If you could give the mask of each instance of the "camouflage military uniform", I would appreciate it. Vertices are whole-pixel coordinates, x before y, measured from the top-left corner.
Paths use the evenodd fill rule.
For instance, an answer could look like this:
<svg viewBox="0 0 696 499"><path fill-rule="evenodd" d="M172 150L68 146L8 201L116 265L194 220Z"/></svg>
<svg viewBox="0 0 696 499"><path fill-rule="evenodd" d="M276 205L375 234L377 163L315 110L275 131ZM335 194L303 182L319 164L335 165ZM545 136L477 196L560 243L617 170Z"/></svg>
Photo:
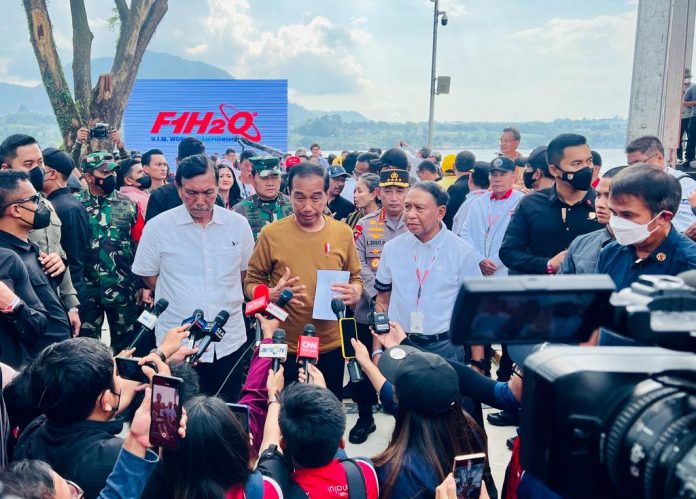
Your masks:
<svg viewBox="0 0 696 499"><path fill-rule="evenodd" d="M256 194L240 202L233 207L233 211L237 212L247 219L251 227L255 241L256 241L262 228L266 225L283 218L293 213L291 202L289 197L280 193L276 201L272 202L263 202Z"/></svg>
<svg viewBox="0 0 696 499"><path fill-rule="evenodd" d="M86 189L75 195L85 207L89 216L91 246L85 264L84 276L87 292L87 299L80 309L82 322L81 335L100 338L104 314L106 314L110 330L112 349L117 352L124 348L132 338L138 315L135 296L137 290L138 278L130 272L135 253L131 235L131 230L137 219L137 207L132 201L116 191L104 197L94 196Z"/></svg>

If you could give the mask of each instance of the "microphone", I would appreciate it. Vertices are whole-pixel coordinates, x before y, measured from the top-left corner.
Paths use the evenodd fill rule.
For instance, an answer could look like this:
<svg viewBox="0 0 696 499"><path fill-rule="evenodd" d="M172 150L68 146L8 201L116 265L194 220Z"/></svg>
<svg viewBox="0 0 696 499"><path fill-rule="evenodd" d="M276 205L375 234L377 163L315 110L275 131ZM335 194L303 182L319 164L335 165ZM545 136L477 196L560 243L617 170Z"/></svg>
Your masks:
<svg viewBox="0 0 696 499"><path fill-rule="evenodd" d="M201 330L205 328L204 318L204 312L200 309L196 309L190 317L182 321L181 326L188 325L189 337L189 348L193 348L193 345L201 331Z"/></svg>
<svg viewBox="0 0 696 499"><path fill-rule="evenodd" d="M136 335L126 349L131 349L135 347L144 333L153 330L159 317L159 315L167 309L169 303L165 298L160 298L155 304L151 311L144 310L137 320L141 325Z"/></svg>
<svg viewBox="0 0 696 499"><path fill-rule="evenodd" d="M282 308L294 297L293 292L289 289L284 289L281 293L276 303L269 302L266 307L265 312L270 315L281 321L285 321L289 315L287 311Z"/></svg>
<svg viewBox="0 0 696 499"><path fill-rule="evenodd" d="M272 342L275 345L284 345L286 353L284 357L277 356L273 358L272 364L272 368L275 373L279 370L280 366L281 359L284 360L286 359L287 355L286 332L282 329L278 329L273 333Z"/></svg>
<svg viewBox="0 0 696 499"><path fill-rule="evenodd" d="M345 318L345 312L346 308L345 304L342 299L337 298L331 299L331 308L333 312L339 320Z"/></svg>
<svg viewBox="0 0 696 499"><path fill-rule="evenodd" d="M286 288L281 293L277 301L277 305L282 308L284 308L290 301L293 297L294 294L291 290Z"/></svg>
<svg viewBox="0 0 696 499"><path fill-rule="evenodd" d="M192 364L198 361L203 355L211 342L220 342L223 338L225 334L225 330L223 328L229 319L230 315L228 311L222 309L218 314L212 323L207 323L205 328L203 331L205 335L198 346L198 352L187 358L187 362Z"/></svg>
<svg viewBox="0 0 696 499"><path fill-rule="evenodd" d="M258 313L262 313L265 311L270 299L270 292L268 286L264 284L258 284L253 291L253 299L246 304L245 311L246 316L253 317ZM261 330L261 326L258 320L256 320L255 329L255 344L258 346L261 342L262 331Z"/></svg>
<svg viewBox="0 0 696 499"><path fill-rule="evenodd" d="M302 359L303 366L306 376L306 383L309 383L309 379L308 366L310 362L316 363L319 355L319 338L315 336L316 332L314 325L310 324L304 325L303 333L298 340L297 354L296 357L298 360Z"/></svg>

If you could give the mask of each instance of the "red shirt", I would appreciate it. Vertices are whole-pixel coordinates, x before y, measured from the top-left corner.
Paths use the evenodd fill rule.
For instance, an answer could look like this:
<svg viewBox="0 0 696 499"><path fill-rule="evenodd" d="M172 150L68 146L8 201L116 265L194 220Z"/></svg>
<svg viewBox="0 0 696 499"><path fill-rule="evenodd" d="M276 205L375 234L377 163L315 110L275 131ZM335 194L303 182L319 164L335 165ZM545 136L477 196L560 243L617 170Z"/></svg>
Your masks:
<svg viewBox="0 0 696 499"><path fill-rule="evenodd" d="M283 495L279 485L271 478L263 475L263 499L282 499ZM238 485L227 491L225 499L246 499L246 495L244 493L244 486Z"/></svg>
<svg viewBox="0 0 696 499"><path fill-rule="evenodd" d="M297 483L307 494L311 498L347 498L348 494L347 477L343 466L337 458L327 465L319 468L301 469L296 471L291 475L291 479ZM365 481L367 493L367 499L378 499L379 494L379 490L376 472L370 463L359 459L355 459L362 471Z"/></svg>

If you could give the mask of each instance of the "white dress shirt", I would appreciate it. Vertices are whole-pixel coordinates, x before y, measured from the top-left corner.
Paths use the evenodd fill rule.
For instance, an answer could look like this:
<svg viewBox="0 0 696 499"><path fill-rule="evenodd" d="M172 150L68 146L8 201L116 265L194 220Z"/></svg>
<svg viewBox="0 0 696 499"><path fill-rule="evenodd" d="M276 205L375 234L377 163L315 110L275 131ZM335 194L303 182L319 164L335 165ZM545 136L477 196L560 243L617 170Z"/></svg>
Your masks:
<svg viewBox="0 0 696 499"><path fill-rule="evenodd" d="M191 316L195 309L202 309L206 320L212 321L221 310L228 310L230 317L225 327L226 333L221 342L212 344L208 352L203 355L202 362L209 362L233 353L243 345L247 338L242 313L243 293L240 272L245 271L254 246L254 239L248 222L242 215L215 205L211 222L205 227L194 222L185 206L181 205L165 212L148 222L139 243L132 268L134 274L142 276L157 276L155 299L166 298L170 306L160 315L156 328L157 344L161 342L167 330L180 325L183 320Z"/></svg>
<svg viewBox="0 0 696 499"><path fill-rule="evenodd" d="M460 233L460 237L474 248L477 264L486 258L496 263L497 267L494 276L508 275L508 269L503 264L499 257L499 252L505 233L513 212L518 203L524 196L522 192L512 189L508 197L498 200L490 194L477 196L472 202Z"/></svg>
<svg viewBox="0 0 696 499"><path fill-rule="evenodd" d="M391 294L388 312L389 318L401 324L405 331L410 332L411 312L417 311L423 312L423 334L432 335L449 331L452 312L461 286L467 278L482 276L472 248L464 241L443 226L439 233L430 241L424 244L408 231L385 244L376 275L377 287L391 284ZM421 279L429 268L428 277L423 280L420 304L417 308L417 298L419 285L416 272L416 268L420 269Z"/></svg>
<svg viewBox="0 0 696 499"><path fill-rule="evenodd" d="M461 236L461 230L466 219L468 212L473 201L483 194L490 193L487 189L477 189L469 192L466 196L464 201L453 218L452 231L455 234Z"/></svg>
<svg viewBox="0 0 696 499"><path fill-rule="evenodd" d="M696 188L696 181L684 172L676 170L668 166L665 171L678 179L681 187L681 200L679 208L672 221L672 223L680 233L685 231L691 224L696 223L696 217L693 212L689 200L689 196Z"/></svg>
<svg viewBox="0 0 696 499"><path fill-rule="evenodd" d="M354 192L357 182L357 180L352 176L346 177L346 182L344 187L340 195L342 197L347 200L351 203L354 203Z"/></svg>

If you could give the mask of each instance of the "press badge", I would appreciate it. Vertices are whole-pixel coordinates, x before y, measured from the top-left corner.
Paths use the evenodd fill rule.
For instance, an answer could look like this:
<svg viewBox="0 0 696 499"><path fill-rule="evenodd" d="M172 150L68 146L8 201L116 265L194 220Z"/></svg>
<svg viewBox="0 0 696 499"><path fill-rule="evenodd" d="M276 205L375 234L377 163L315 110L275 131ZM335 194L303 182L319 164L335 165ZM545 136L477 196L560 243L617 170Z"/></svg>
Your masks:
<svg viewBox="0 0 696 499"><path fill-rule="evenodd" d="M413 334L424 334L424 314L419 311L413 311L410 315L410 325L409 332Z"/></svg>

